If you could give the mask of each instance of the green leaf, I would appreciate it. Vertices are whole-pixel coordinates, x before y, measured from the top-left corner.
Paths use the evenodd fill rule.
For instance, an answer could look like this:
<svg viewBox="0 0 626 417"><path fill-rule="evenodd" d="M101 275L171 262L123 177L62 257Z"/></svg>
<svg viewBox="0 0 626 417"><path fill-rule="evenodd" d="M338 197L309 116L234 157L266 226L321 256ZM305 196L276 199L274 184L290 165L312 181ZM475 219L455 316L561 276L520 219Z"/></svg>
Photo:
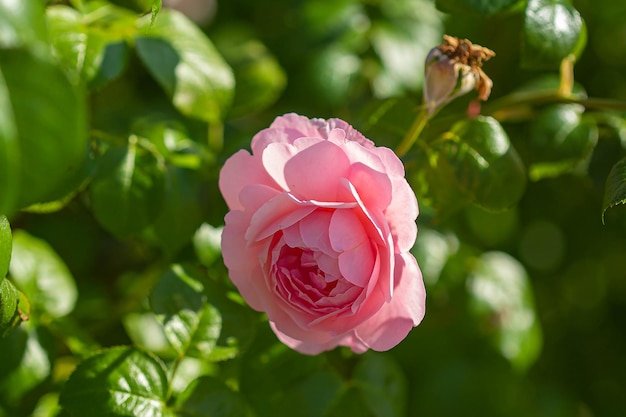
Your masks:
<svg viewBox="0 0 626 417"><path fill-rule="evenodd" d="M127 46L124 40L136 32L136 19L134 14L108 5L104 5L92 11L91 14L102 14L100 20L107 23L94 22L71 7L61 5L49 7L46 11L47 22L55 52L59 56L62 63L85 82L91 88L98 88L120 75L126 65ZM115 26L115 30L108 30L111 26Z"/></svg>
<svg viewBox="0 0 626 417"><path fill-rule="evenodd" d="M244 417L252 415L243 396L229 388L221 381L213 377L208 376L204 376L193 381L177 400L177 405L176 410L178 414L187 417L202 417L206 416L225 417Z"/></svg>
<svg viewBox="0 0 626 417"><path fill-rule="evenodd" d="M164 203L160 214L154 224L154 231L161 245L170 253L175 253L191 241L194 233L206 217L206 195L203 190L204 186L200 174L196 171L169 165L166 171Z"/></svg>
<svg viewBox="0 0 626 417"><path fill-rule="evenodd" d="M25 394L31 391L49 378L52 371L52 364L55 353L55 342L48 330L43 327L35 327L32 322L28 322L13 331L0 341L0 356L2 360L0 364L0 401L15 405L21 400Z"/></svg>
<svg viewBox="0 0 626 417"><path fill-rule="evenodd" d="M558 68L562 60L570 54L580 55L586 42L586 31L584 22L578 11L574 7L564 0L529 0L525 10L524 30L522 48L522 66L529 68Z"/></svg>
<svg viewBox="0 0 626 417"><path fill-rule="evenodd" d="M118 237L123 237L138 233L153 223L160 213L163 201L165 169L162 157L153 151L143 148L139 143L139 139L135 136L130 136L127 147L111 147L102 158L98 171L90 187L93 213L102 226Z"/></svg>
<svg viewBox="0 0 626 417"><path fill-rule="evenodd" d="M152 292L150 298L150 305L165 329L165 335L180 357L189 356L201 358L207 358L211 353L219 338L222 324L222 318L219 311L213 306L207 302L203 284L191 275L193 272L186 270L180 265L175 265L165 273L161 277Z"/></svg>
<svg viewBox="0 0 626 417"><path fill-rule="evenodd" d="M479 259L473 271L468 278L468 288L473 311L485 324L493 339L495 345L503 356L519 371L525 371L538 358L543 340L538 319L536 315L531 285L526 272L522 265L514 258L503 252L486 252Z"/></svg>
<svg viewBox="0 0 626 417"><path fill-rule="evenodd" d="M530 176L532 180L538 180L547 177L553 177L565 172L570 171L589 157L598 139L598 129L596 124L582 119L583 108L578 105L554 105L543 110L531 126L529 142L533 163L530 168Z"/></svg>
<svg viewBox="0 0 626 417"><path fill-rule="evenodd" d="M26 46L36 46L41 49L45 48L45 43L47 39L43 2L39 1L24 1L0 0L0 47L7 48L12 48Z"/></svg>
<svg viewBox="0 0 626 417"><path fill-rule="evenodd" d="M65 316L73 310L77 297L77 290L73 278L66 265L45 241L32 236L22 230L17 230L13 235L13 244L11 260L9 269L13 282L27 297L33 305L38 316L47 315L54 318Z"/></svg>
<svg viewBox="0 0 626 417"><path fill-rule="evenodd" d="M364 400L367 404L372 414L377 417L401 417L406 415L407 393L407 383L406 378L401 368L388 356L384 354L370 353L363 357L355 369L353 378L355 383L362 391Z"/></svg>
<svg viewBox="0 0 626 417"><path fill-rule="evenodd" d="M136 48L140 59L165 91L170 96L175 107L184 115L198 118L208 122L221 122L232 100L234 89L234 79L232 71L203 32L192 22L181 13L170 9L163 9L151 26L148 19L142 24L143 34L135 39Z"/></svg>
<svg viewBox="0 0 626 417"><path fill-rule="evenodd" d="M193 238L193 243L196 255L203 266L211 266L221 255L221 237L223 228L216 228L207 223L203 223L196 231Z"/></svg>
<svg viewBox="0 0 626 417"><path fill-rule="evenodd" d="M167 374L163 364L156 358L149 354L130 347L118 347L102 351L81 362L63 387L60 398L60 405L73 416L114 417L146 416L171 417L176 416L166 405L168 386Z"/></svg>
<svg viewBox="0 0 626 417"><path fill-rule="evenodd" d="M153 0L151 8L151 24L153 24L156 18L161 10L162 6L162 0Z"/></svg>
<svg viewBox="0 0 626 417"><path fill-rule="evenodd" d="M22 50L0 50L0 69L4 76L10 97L19 139L21 173L19 183L19 206L23 207L33 203L50 201L64 196L69 192L68 185L75 186L74 177L84 169L88 148L85 94L82 88L72 84L62 70L48 61Z"/></svg>
<svg viewBox="0 0 626 417"><path fill-rule="evenodd" d="M17 130L11 105L8 89L0 69L0 214L10 215L16 207L19 183L16 179L19 175L19 144L17 140Z"/></svg>
<svg viewBox="0 0 626 417"><path fill-rule="evenodd" d="M7 274L8 273L11 256L12 246L12 237L11 228L8 220L6 216L0 215L0 284Z"/></svg>
<svg viewBox="0 0 626 417"><path fill-rule="evenodd" d="M275 102L278 98L286 85L286 75L277 60L269 50L244 27L238 26L231 26L214 35L215 44L233 70L237 86L230 115L236 117L259 111Z"/></svg>
<svg viewBox="0 0 626 417"><path fill-rule="evenodd" d="M377 417L369 408L363 397L363 393L357 386L349 386L339 394L328 410L322 415L325 417L343 417L348 416L371 417Z"/></svg>
<svg viewBox="0 0 626 417"><path fill-rule="evenodd" d="M436 0L436 7L445 12L461 14L467 13L483 15L489 15L504 11L512 8L516 5L523 2L520 0Z"/></svg>
<svg viewBox="0 0 626 417"><path fill-rule="evenodd" d="M526 183L525 167L501 125L494 119L490 117L479 117L474 119L457 122L450 131L443 135L433 146L437 163L436 167L444 177L452 180L465 195L477 205L490 210L500 210L512 207L521 197L524 191Z"/></svg>
<svg viewBox="0 0 626 417"><path fill-rule="evenodd" d="M603 224L605 220L605 215L607 210L618 205L622 205L626 203L626 157L617 162L611 169L606 181L603 203L602 218Z"/></svg>
<svg viewBox="0 0 626 417"><path fill-rule="evenodd" d="M0 338L6 336L20 321L20 315L18 311L19 293L18 291L9 280L5 279L0 282Z"/></svg>

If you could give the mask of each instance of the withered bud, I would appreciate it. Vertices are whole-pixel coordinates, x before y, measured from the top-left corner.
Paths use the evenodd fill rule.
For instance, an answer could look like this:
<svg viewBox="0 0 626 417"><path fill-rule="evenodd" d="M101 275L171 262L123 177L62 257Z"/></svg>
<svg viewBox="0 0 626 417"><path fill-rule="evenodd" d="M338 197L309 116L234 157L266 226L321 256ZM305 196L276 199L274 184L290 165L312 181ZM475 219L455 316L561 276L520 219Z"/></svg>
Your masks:
<svg viewBox="0 0 626 417"><path fill-rule="evenodd" d="M428 111L432 114L439 108L456 98L474 89L478 91L478 98L484 101L489 97L493 83L489 77L484 73L481 67L484 62L496 55L492 50L472 43L466 39L459 39L444 34L444 42L430 51L426 59L425 70L424 98Z"/></svg>

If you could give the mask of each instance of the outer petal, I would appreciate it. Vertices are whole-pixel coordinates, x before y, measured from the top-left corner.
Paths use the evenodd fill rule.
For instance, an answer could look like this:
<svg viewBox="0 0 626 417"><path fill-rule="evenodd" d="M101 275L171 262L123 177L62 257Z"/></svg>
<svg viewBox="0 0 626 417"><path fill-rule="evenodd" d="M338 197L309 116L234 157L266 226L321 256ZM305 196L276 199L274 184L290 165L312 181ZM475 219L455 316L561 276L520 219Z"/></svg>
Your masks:
<svg viewBox="0 0 626 417"><path fill-rule="evenodd" d="M294 113L290 113L278 117L274 120L270 127L257 133L252 140L251 146L254 154L259 154L271 143L293 143L297 138L304 137L319 137L319 132L317 128L307 117L298 115Z"/></svg>
<svg viewBox="0 0 626 417"><path fill-rule="evenodd" d="M425 290L420 270L414 257L410 253L396 254L396 287L393 298L386 304L373 316L356 329L356 334L365 344L378 351L388 350L395 346L403 340L411 329L419 324L425 315Z"/></svg>
<svg viewBox="0 0 626 417"><path fill-rule="evenodd" d="M264 184L274 188L278 188L276 183L267 173L257 157L250 155L246 150L240 150L229 158L225 163L220 172L219 179L219 188L228 206L232 210L241 210L243 207L239 199L240 192L246 185L253 184Z"/></svg>
<svg viewBox="0 0 626 417"><path fill-rule="evenodd" d="M391 203L385 211L385 217L389 225L395 244L395 251L400 253L407 252L412 248L415 242L417 234L417 227L415 220L418 215L418 204L414 193L408 183L404 178L395 178L393 182L393 197Z"/></svg>

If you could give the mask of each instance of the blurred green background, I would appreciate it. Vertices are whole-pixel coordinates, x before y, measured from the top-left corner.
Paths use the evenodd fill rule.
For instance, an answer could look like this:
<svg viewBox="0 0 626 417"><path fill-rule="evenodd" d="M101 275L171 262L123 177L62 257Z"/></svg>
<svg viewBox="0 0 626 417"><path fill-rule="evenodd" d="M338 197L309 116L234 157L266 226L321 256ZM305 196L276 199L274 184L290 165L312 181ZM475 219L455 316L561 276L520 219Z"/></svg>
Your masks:
<svg viewBox="0 0 626 417"><path fill-rule="evenodd" d="M598 143L563 168L568 150L549 143L566 118L545 103L538 101L500 120L528 170L529 178L522 198L511 210L492 212L471 204L455 204L446 193L446 182L429 186L417 172L424 161L416 147L405 158L407 174L420 202L419 235L414 251L427 285L427 312L423 323L392 351L355 356L341 349L311 359L281 348L265 322L258 324L244 355L205 372L235 381L258 415L459 417L464 415L528 417L617 417L626 415L626 210L618 206L607 211L603 225L605 181L612 166L626 154L626 124L623 110L587 109L583 117L597 129L586 135ZM125 71L112 81L93 87L89 96L91 131L115 135L173 127L192 142L176 142L181 155L200 153L214 165L200 176L179 181L195 185L182 212L219 228L227 209L217 190L217 167L236 150L247 147L252 136L282 113L295 112L311 117L340 117L381 146L395 147L409 127L421 102L424 60L429 50L441 42L443 33L470 40L497 52L483 69L494 81L492 96L483 108L533 82L558 83L559 61L539 65L526 55L525 1L401 0L228 0L216 1L194 0L190 13L233 69L236 83L233 101L223 123L223 143L206 143L208 124L181 115L135 53L128 53ZM194 262L199 247L189 238L200 223L182 224L191 231L167 242L157 229L118 238L98 224L84 198L76 198L61 210L49 213L17 213L11 220L12 229L25 231L48 242L68 266L80 293L72 318L60 324L65 344L58 344L54 373L12 397L4 395L2 405L20 415L28 415L44 393L57 390L75 364L78 346L140 343L135 325L158 269L168 262ZM626 101L626 0L583 0L566 3L579 12L585 25L577 39L585 45L574 67L575 83L591 97ZM462 98L445 109L424 129L425 138L445 130L464 116L470 98ZM376 381L390 395L383 401L358 389L360 380ZM225 280L224 266L211 257L209 272ZM120 1L116 4L141 10L145 2ZM55 338L54 330L38 335L42 341ZM184 1L163 3L183 8ZM339 388L340 380L358 381Z"/></svg>

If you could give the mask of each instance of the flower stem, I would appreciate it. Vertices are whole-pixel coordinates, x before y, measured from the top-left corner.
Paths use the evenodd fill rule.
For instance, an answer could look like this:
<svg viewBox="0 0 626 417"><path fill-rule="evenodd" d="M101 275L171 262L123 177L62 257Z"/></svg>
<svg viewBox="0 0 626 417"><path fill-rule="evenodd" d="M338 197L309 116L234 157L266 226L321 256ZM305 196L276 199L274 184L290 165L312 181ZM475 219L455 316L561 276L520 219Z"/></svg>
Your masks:
<svg viewBox="0 0 626 417"><path fill-rule="evenodd" d="M404 156L410 149L414 144L430 118L430 115L426 107L423 107L417 115L410 128L396 149L396 154L400 157Z"/></svg>

